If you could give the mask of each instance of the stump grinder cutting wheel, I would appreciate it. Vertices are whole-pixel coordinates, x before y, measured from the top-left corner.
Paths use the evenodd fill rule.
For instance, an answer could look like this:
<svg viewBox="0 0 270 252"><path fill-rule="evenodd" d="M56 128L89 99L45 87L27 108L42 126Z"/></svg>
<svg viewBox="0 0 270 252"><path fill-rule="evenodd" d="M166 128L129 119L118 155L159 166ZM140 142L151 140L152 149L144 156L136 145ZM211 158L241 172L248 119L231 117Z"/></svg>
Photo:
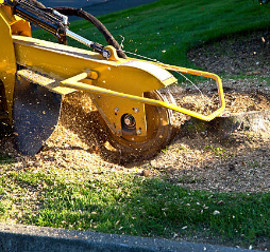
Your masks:
<svg viewBox="0 0 270 252"><path fill-rule="evenodd" d="M0 120L8 120L13 127L17 149L23 154L30 155L37 153L53 131L58 121L63 96L78 91L90 93L91 98L103 119L104 125L108 130L107 139L115 148L124 153L134 156L138 155L151 156L169 143L173 134L171 122L172 110L181 113L203 120L210 121L224 111L225 105L221 80L217 75L210 73L154 62L127 57L109 31L96 18L80 9L69 8L65 7L49 8L34 0L0 0L0 34L2 45L0 49L0 81L1 93ZM216 80L219 97L219 104L218 109L207 116L176 105L172 96L158 91L176 83L177 79L171 74L171 71L207 77ZM68 19L69 15L77 15L93 23L105 37L109 45L105 46L86 39L70 31ZM49 32L58 38L59 43L55 43L38 39L32 38L30 23L35 25ZM86 50L77 48L66 45L67 37L74 39L94 50Z"/></svg>

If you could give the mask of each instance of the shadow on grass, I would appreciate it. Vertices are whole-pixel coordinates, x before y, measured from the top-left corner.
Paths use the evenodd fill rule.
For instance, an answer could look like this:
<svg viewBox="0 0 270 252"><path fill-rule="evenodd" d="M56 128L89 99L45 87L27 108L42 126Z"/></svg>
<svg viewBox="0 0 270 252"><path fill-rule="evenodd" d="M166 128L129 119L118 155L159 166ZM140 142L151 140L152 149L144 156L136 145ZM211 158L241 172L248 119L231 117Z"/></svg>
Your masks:
<svg viewBox="0 0 270 252"><path fill-rule="evenodd" d="M9 154L6 146L6 143L12 143L12 130L10 126L7 123L3 122L5 123L0 123L0 166L3 165L15 163L15 159Z"/></svg>
<svg viewBox="0 0 270 252"><path fill-rule="evenodd" d="M256 194L237 194L213 193L202 191L191 191L168 183L159 179L154 179L131 176L120 177L112 173L103 177L82 181L76 181L68 183L55 177L53 183L46 179L36 183L46 185L40 207L24 215L20 221L26 224L30 224L60 228L94 231L122 234L171 238L176 235L182 237L198 234L209 235L213 237L220 237L223 242L229 241L233 244L241 244L246 247L251 244L255 244L258 237L269 237L270 233L270 195L266 193Z"/></svg>
<svg viewBox="0 0 270 252"><path fill-rule="evenodd" d="M12 157L7 154L1 154L0 152L0 165L3 164L3 165L7 164L11 164L16 162L16 160Z"/></svg>

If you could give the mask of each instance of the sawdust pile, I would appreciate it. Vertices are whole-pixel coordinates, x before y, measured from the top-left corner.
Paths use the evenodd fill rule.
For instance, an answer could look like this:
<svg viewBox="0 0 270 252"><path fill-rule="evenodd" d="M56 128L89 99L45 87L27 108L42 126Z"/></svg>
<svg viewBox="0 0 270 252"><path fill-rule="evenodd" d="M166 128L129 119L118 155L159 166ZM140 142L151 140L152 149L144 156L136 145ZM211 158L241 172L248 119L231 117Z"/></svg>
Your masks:
<svg viewBox="0 0 270 252"><path fill-rule="evenodd" d="M141 174L149 176L164 176L174 183L190 188L217 191L263 191L270 190L270 172L268 168L270 161L270 144L268 132L258 134L253 132L234 132L226 139L217 131L193 131L189 124L188 117L179 116L175 119L181 124L185 122L181 129L177 128L177 134L171 145L167 149L162 151L154 158L150 160L139 160L135 163L113 148L108 143L107 132L97 110L87 94L77 93L68 96L63 101L60 121L56 129L46 143L43 149L33 157L20 156L13 148L12 137L1 138L1 151L16 157L17 161L15 165L18 169L24 169L36 167L41 167L45 169L52 166L61 168L69 168L78 169L85 166L102 169L113 169L120 172ZM269 111L270 105L267 87L265 93L256 91L249 92L249 88L237 91L228 87L237 86L234 81L226 80L223 86L227 87L226 100L227 105L225 115L236 113L252 111ZM202 113L208 113L217 106L207 106L210 100L214 105L218 99L215 89L208 93L207 99L192 90L183 91L179 88L174 87L171 91L176 98L177 102L184 106Z"/></svg>

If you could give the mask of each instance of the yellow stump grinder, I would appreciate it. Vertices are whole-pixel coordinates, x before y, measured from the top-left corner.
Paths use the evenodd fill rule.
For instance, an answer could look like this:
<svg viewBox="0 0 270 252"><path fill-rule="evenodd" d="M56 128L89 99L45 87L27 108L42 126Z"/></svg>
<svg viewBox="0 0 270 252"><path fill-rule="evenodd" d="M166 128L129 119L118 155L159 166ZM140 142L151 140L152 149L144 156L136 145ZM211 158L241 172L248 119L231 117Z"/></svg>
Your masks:
<svg viewBox="0 0 270 252"><path fill-rule="evenodd" d="M61 108L61 100L63 96L78 91L88 92L102 117L109 132L109 140L115 148L126 153L154 153L167 145L171 139L172 134L171 119L171 110L204 120L209 121L223 112L225 105L221 79L215 74L165 64L127 57L113 37L100 22L91 15L80 9L66 8L47 8L35 0L0 0L0 37L1 41L0 52L0 120L8 120L14 130L16 147L22 154L33 155L39 151L44 143L52 133L58 121ZM216 80L219 97L219 104L218 109L207 116L176 105L172 97L162 94L158 91L178 82L176 78L171 74L172 71L205 77ZM67 16L76 15L84 18L95 24L105 37L109 45L105 46L81 37L70 30ZM37 39L32 37L30 23L42 28L57 37L60 43L56 43ZM66 37L70 37L91 48L93 50L80 49L66 45Z"/></svg>

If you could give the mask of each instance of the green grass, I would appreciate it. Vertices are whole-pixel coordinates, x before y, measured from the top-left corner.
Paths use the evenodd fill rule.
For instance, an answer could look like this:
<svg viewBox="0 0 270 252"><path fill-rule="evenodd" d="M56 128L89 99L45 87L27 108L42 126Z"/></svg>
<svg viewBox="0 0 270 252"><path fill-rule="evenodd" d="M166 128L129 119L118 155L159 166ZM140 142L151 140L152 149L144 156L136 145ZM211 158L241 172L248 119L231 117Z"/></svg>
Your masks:
<svg viewBox="0 0 270 252"><path fill-rule="evenodd" d="M204 233L220 239L244 246L248 246L255 243L257 237L270 237L270 195L266 193L255 194L233 193L212 193L204 191L191 191L169 183L161 179L146 178L132 175L124 175L113 171L97 176L91 174L87 175L90 169L86 167L75 171L71 169L65 170L55 168L43 170L42 168L17 171L13 169L2 172L0 181L1 187L0 195L1 199L0 210L0 217L2 221L15 221L19 223L70 229L96 231L113 233L171 238L176 234L184 236Z"/></svg>
<svg viewBox="0 0 270 252"><path fill-rule="evenodd" d="M260 6L257 1L248 0L230 0L226 1L220 0L215 1L197 0L191 1L183 0L179 1L165 0L161 0L151 4L100 17L100 19L108 28L118 41L121 41L121 36L125 37L124 46L125 50L138 53L148 57L155 58L163 62L185 66L193 66L187 59L186 54L188 50L195 46L224 37L240 33L268 27L270 22L270 10L269 6ZM71 23L71 30L89 39L106 44L104 40L97 30L89 23L81 20ZM36 31L33 35L44 38L49 38L40 31ZM80 45L75 42L70 43L77 46Z"/></svg>
<svg viewBox="0 0 270 252"><path fill-rule="evenodd" d="M0 220L2 221L81 230L91 230L123 234L163 237L171 238L177 233L180 237L198 234L221 238L221 242L230 241L234 244L239 244L247 247L251 244L256 244L259 238L270 237L270 193L251 194L243 193L212 193L204 191L191 191L169 183L164 180L156 178L144 178L133 175L125 175L114 172L110 172L95 176L90 172L92 167L83 167L75 171L71 169L65 170L55 166L50 169L15 169L13 160L6 156L1 158L2 162L0 172ZM145 6L104 16L100 18L119 41L121 35L125 37L125 50L131 51L169 63L186 66L193 66L187 59L186 54L189 49L204 43L245 31L266 28L270 22L270 9L265 6L261 6L255 1L240 0L216 1L197 0L191 1L184 0L180 1L161 0L155 3ZM71 30L93 40L106 44L97 31L87 23L83 21L76 21L71 24ZM33 35L40 38L51 38L43 32L38 30ZM223 155L222 150L212 149L219 155Z"/></svg>

